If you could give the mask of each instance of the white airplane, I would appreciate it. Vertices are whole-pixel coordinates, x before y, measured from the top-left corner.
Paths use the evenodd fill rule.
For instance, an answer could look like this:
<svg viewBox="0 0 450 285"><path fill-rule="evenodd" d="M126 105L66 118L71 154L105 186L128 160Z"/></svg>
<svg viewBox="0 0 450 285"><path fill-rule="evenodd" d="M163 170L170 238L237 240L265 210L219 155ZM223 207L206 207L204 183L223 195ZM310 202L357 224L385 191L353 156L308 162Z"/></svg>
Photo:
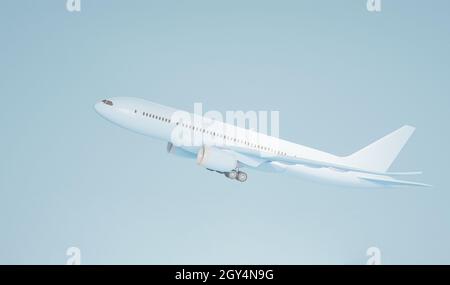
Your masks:
<svg viewBox="0 0 450 285"><path fill-rule="evenodd" d="M95 104L95 110L106 119L124 128L167 142L167 151L172 154L183 157L196 159L197 164L209 170L223 174L227 177L242 182L247 181L247 174L241 169L250 168L270 172L283 172L293 174L321 182L347 186L376 188L383 187L412 186L431 186L422 183L400 180L396 176L421 174L421 172L388 172L389 168L414 131L414 127L404 126L362 149L348 156L337 156L267 135L214 120L137 98L127 97L116 97L103 100ZM178 132L179 137L188 137L197 143L181 144L174 134Z"/></svg>

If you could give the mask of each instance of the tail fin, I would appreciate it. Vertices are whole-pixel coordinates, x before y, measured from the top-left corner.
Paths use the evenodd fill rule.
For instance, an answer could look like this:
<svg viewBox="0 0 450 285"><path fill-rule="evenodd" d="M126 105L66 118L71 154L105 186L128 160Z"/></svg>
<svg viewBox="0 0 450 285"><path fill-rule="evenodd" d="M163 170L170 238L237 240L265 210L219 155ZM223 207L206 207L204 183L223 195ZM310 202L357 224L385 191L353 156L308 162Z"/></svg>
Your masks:
<svg viewBox="0 0 450 285"><path fill-rule="evenodd" d="M347 163L351 166L375 171L386 172L389 168L415 130L415 128L411 126L406 125L376 141L368 146L344 158Z"/></svg>

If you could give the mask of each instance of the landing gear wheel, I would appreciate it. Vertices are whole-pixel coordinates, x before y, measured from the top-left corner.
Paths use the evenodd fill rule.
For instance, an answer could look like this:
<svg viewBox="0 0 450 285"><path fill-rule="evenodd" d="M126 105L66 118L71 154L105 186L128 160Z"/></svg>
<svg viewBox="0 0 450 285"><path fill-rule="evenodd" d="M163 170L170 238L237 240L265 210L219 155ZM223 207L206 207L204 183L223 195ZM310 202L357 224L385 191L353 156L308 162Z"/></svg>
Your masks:
<svg viewBox="0 0 450 285"><path fill-rule="evenodd" d="M237 175L236 179L240 182L245 182L247 179L247 174L244 172L239 171L237 174Z"/></svg>
<svg viewBox="0 0 450 285"><path fill-rule="evenodd" d="M237 179L238 173L237 171L233 170L229 172L227 172L226 171L225 176L231 179Z"/></svg>

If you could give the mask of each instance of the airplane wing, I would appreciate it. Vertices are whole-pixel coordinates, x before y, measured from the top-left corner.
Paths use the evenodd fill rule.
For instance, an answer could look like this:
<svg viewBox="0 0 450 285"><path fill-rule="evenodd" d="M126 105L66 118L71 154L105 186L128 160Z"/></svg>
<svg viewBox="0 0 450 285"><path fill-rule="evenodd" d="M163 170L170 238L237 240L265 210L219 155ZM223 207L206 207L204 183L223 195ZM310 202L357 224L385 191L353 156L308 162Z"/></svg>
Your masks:
<svg viewBox="0 0 450 285"><path fill-rule="evenodd" d="M286 156L275 156L271 154L247 149L234 146L228 146L223 150L228 150L233 151L239 154L239 156L247 156L257 158L260 165L261 163L275 161L290 165L300 164L305 165L311 167L324 167L333 168L344 171L353 171L370 174L381 175L414 175L422 173L418 171L408 172L382 172L363 169L342 164L328 162L324 161L307 159L298 157ZM255 167L259 165L254 164L249 166ZM245 164L245 161L241 161L238 157L238 159Z"/></svg>
<svg viewBox="0 0 450 285"><path fill-rule="evenodd" d="M272 154L240 147L236 146L228 146L224 147L217 147L226 152L229 152L234 154L239 162L250 167L257 167L265 163L274 161L275 162L280 162L289 165L293 165L300 164L315 168L325 167L332 168L343 171L352 171L370 174L394 176L407 175L417 175L423 173L419 171L401 172L382 172L363 169L346 165L316 160L307 159L298 157L284 156L275 156ZM185 150L193 154L197 153L200 146L195 147L181 147Z"/></svg>

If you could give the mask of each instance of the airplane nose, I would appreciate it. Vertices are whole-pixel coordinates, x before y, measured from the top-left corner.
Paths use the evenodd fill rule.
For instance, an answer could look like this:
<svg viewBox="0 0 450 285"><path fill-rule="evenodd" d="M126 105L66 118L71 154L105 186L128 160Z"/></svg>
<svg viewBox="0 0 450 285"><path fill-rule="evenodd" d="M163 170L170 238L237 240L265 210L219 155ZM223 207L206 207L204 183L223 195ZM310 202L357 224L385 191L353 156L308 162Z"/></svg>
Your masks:
<svg viewBox="0 0 450 285"><path fill-rule="evenodd" d="M95 111L101 115L103 114L103 110L104 106L102 106L103 104L103 102L98 102L94 105L94 109L97 110Z"/></svg>

